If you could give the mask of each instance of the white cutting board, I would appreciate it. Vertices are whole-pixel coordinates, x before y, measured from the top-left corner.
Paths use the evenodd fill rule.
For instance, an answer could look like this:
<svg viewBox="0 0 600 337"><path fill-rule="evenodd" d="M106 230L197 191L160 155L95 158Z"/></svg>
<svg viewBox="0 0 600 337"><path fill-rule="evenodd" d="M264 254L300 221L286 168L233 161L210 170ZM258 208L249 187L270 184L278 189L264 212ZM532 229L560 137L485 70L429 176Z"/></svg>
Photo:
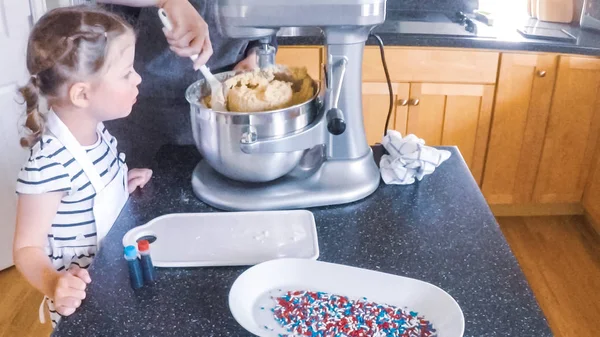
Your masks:
<svg viewBox="0 0 600 337"><path fill-rule="evenodd" d="M463 313L458 304L449 294L435 285L419 280L371 270L324 262L299 259L281 259L262 263L250 268L240 275L233 284L229 294L229 305L231 313L238 323L248 331L258 336L296 336L289 333L277 324L270 309L275 305L271 296L276 298L286 291L301 290L319 291L349 297L352 301L365 297L370 301L416 311L436 327L438 337L463 337L465 323Z"/></svg>
<svg viewBox="0 0 600 337"><path fill-rule="evenodd" d="M274 259L290 257L305 259L317 259L319 255L318 241L314 217L311 212L304 210L281 211L190 213L169 214L154 219L144 225L132 229L123 236L123 246L136 245L137 240L146 236L154 236L157 240L151 243L151 255L155 267L190 267L252 265Z"/></svg>

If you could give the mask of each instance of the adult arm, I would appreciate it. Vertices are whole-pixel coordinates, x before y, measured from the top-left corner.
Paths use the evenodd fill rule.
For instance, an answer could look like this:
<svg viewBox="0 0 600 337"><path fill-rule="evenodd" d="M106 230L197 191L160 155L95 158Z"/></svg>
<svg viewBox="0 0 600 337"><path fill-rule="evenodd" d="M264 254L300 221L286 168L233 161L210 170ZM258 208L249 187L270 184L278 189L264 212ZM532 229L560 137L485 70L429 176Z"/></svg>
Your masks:
<svg viewBox="0 0 600 337"><path fill-rule="evenodd" d="M165 10L173 26L173 31L163 30L171 50L181 57L189 57L193 55L198 55L198 57L194 62L194 69L198 69L200 66L205 64L212 55L213 51L211 42L209 36L209 28L205 20L201 17L196 9L190 4L188 0L96 0L99 2L108 4L123 5L133 7L150 7L155 6Z"/></svg>
<svg viewBox="0 0 600 337"><path fill-rule="evenodd" d="M151 7L153 6L158 7L162 7L161 4L167 0L97 0L97 2L102 3L119 5L123 5L133 7Z"/></svg>

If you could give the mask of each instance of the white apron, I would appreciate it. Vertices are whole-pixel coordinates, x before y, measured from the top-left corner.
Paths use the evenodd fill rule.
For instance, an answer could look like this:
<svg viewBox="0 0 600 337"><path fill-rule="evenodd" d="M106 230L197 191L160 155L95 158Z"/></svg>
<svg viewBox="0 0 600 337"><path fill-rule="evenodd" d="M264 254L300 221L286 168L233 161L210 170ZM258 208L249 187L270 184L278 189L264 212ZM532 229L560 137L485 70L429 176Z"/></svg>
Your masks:
<svg viewBox="0 0 600 337"><path fill-rule="evenodd" d="M82 168L94 188L96 194L93 200L93 211L97 236L97 249L99 250L102 241L113 225L125 204L129 196L127 184L127 165L123 163L117 174L111 182L105 186L91 159L87 155L85 150L75 138L67 127L53 111L49 111L47 118L46 127L70 153ZM102 132L104 128L103 124L99 123L97 127L98 132L104 140L115 157L120 158L117 152L110 144L110 139ZM45 297L40 308L40 321L45 324L44 310L44 304L47 297Z"/></svg>

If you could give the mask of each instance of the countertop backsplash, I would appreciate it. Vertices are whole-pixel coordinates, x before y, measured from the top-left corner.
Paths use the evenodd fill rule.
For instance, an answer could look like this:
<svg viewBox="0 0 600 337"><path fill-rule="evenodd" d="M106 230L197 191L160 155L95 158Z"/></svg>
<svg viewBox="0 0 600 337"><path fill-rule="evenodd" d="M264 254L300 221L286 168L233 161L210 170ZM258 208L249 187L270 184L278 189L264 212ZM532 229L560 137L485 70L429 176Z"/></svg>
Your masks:
<svg viewBox="0 0 600 337"><path fill-rule="evenodd" d="M392 10L428 10L451 11L456 11L471 12L479 7L479 0L387 0L387 9Z"/></svg>

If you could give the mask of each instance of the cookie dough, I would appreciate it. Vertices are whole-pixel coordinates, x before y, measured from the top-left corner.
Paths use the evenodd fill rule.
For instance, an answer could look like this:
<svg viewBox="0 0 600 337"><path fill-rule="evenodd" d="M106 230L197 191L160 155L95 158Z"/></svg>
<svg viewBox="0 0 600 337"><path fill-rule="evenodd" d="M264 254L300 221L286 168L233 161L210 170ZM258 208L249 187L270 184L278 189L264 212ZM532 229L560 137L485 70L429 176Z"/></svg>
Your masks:
<svg viewBox="0 0 600 337"><path fill-rule="evenodd" d="M260 69L239 74L226 80L223 84L227 110L233 112L258 112L275 110L288 107L305 102L313 96L314 92L313 81L308 74L305 67L288 67L280 65L276 65L265 69ZM204 97L204 103L210 108L210 97Z"/></svg>

